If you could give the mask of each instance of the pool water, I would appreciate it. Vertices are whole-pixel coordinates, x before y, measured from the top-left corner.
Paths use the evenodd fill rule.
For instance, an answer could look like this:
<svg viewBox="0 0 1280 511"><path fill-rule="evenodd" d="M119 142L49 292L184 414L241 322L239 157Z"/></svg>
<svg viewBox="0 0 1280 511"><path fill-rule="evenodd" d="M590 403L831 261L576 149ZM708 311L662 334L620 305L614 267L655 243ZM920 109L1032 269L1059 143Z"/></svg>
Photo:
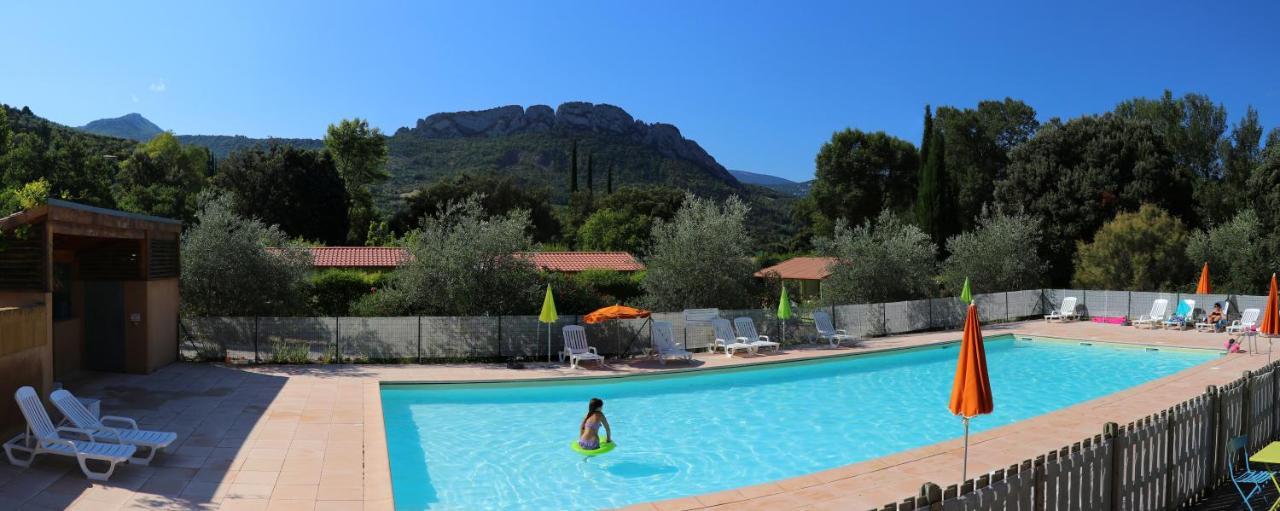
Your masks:
<svg viewBox="0 0 1280 511"><path fill-rule="evenodd" d="M714 370L675 375L539 383L384 385L381 390L396 509L501 510L586 510L701 494L808 474L954 438L962 434L961 422L946 410L959 346L953 343L946 346L732 370ZM1221 356L1210 350L1154 350L1101 343L1088 344L1002 336L988 338L985 344L996 410L971 422L974 432L997 427L1125 389ZM588 459L569 450L590 398L601 397L618 447L609 454Z"/></svg>

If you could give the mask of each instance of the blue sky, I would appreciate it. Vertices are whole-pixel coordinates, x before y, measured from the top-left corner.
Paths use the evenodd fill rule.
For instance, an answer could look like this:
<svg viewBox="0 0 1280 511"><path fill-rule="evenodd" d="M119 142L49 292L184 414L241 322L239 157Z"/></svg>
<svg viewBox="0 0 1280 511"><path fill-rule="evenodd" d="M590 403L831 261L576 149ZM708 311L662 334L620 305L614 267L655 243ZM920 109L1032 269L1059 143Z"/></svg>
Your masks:
<svg viewBox="0 0 1280 511"><path fill-rule="evenodd" d="M1019 97L1037 109L1042 120L1105 111L1124 98L1200 91L1226 106L1233 122L1252 103L1268 129L1280 125L1280 2L987 2L775 2L703 1L533 2L18 2L4 7L0 44L6 50L0 82L0 102L29 106L40 115L71 125L135 111L180 134L242 134L252 136L321 137L327 124L345 117L361 116L389 133L433 112L583 100L619 105L641 120L673 123L729 168L761 171L798 179L812 176L814 153L833 131L848 127L881 131L918 142L923 104L972 105L983 98Z"/></svg>

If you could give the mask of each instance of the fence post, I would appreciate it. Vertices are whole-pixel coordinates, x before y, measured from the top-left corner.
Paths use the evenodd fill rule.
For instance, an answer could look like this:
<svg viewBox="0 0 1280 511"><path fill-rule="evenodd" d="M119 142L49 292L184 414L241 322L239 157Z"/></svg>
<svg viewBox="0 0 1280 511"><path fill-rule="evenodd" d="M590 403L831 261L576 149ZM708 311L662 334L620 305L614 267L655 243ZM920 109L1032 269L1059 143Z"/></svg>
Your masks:
<svg viewBox="0 0 1280 511"><path fill-rule="evenodd" d="M924 505L929 505L930 509L939 508L943 498L942 488L931 482L926 482L921 487L916 502L917 507Z"/></svg>
<svg viewBox="0 0 1280 511"><path fill-rule="evenodd" d="M881 303L882 317L882 324L881 335L888 336L887 323L887 308L884 303Z"/></svg>
<svg viewBox="0 0 1280 511"><path fill-rule="evenodd" d="M1109 440L1111 447L1109 453L1109 470L1111 478L1107 489L1111 510L1123 509L1120 501L1121 485L1123 480L1122 451L1123 445L1119 425L1113 422L1104 423L1103 438Z"/></svg>
<svg viewBox="0 0 1280 511"><path fill-rule="evenodd" d="M342 363L340 345L340 321L339 317L335 316L334 341L334 358L337 363Z"/></svg>
<svg viewBox="0 0 1280 511"><path fill-rule="evenodd" d="M497 352L499 357L503 356L502 329L502 315L497 315L497 335L496 339L497 347Z"/></svg>
<svg viewBox="0 0 1280 511"><path fill-rule="evenodd" d="M256 315L254 318L253 333L252 341L254 352L254 363L256 364L260 363L258 344L259 318Z"/></svg>
<svg viewBox="0 0 1280 511"><path fill-rule="evenodd" d="M1008 291L1004 292L1006 315L1006 322L1011 322L1011 315L1009 309L1009 304Z"/></svg>
<svg viewBox="0 0 1280 511"><path fill-rule="evenodd" d="M1045 474L1046 470L1045 465L1046 458L1045 455L1038 455L1035 459L1032 466L1033 474L1033 498L1031 510L1036 511L1040 511L1044 510L1046 505L1045 492L1046 481Z"/></svg>
<svg viewBox="0 0 1280 511"><path fill-rule="evenodd" d="M1161 411L1160 416L1166 420L1165 479L1164 483L1166 500L1165 509L1174 509L1178 504L1174 486L1175 475L1174 464L1174 435L1175 433L1174 422L1177 415L1176 410L1177 404L1175 407Z"/></svg>
<svg viewBox="0 0 1280 511"><path fill-rule="evenodd" d="M927 329L931 331L934 327L935 329L934 324L932 304L932 298L925 298L928 305L928 312L929 324Z"/></svg>
<svg viewBox="0 0 1280 511"><path fill-rule="evenodd" d="M423 364L422 353L422 317L417 315L417 360L419 364Z"/></svg>
<svg viewBox="0 0 1280 511"><path fill-rule="evenodd" d="M1252 379L1253 373L1248 370L1242 371L1241 410L1241 434L1248 437L1251 431L1252 399L1253 388ZM1255 438L1250 440L1257 441ZM1250 448L1247 444L1246 449Z"/></svg>
<svg viewBox="0 0 1280 511"><path fill-rule="evenodd" d="M1221 464L1221 454L1223 443L1220 439L1222 432L1222 425L1221 400L1219 395L1218 388L1214 385L1207 385L1205 393L1210 401L1210 408L1212 416L1210 422L1212 451L1210 455L1212 464L1210 468L1210 481L1216 483L1219 479L1219 468Z"/></svg>
<svg viewBox="0 0 1280 511"><path fill-rule="evenodd" d="M1132 300L1132 291L1126 291L1127 300L1126 303L1126 313L1125 315L1127 319L1131 314L1132 308L1131 310Z"/></svg>

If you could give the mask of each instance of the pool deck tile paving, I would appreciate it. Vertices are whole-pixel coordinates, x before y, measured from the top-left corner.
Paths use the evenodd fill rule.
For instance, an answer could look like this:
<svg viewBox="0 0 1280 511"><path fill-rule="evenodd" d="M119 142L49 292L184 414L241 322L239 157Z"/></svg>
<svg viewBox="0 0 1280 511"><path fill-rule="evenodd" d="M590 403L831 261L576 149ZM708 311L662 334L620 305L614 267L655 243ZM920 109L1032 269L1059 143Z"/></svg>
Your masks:
<svg viewBox="0 0 1280 511"><path fill-rule="evenodd" d="M73 460L43 455L27 470L0 462L0 509L52 509L393 510L391 481L379 390L379 382L494 380L627 375L687 367L675 361L664 368L649 360L574 370L565 367L512 370L498 364L265 366L247 367L178 363L149 375L85 374L64 384L79 395L101 397L103 413L136 417L141 427L179 432L179 442L148 466L121 465L108 483L87 482ZM962 444L958 439L790 479L702 495L633 505L628 510L871 509L915 494L926 480L944 486L958 482ZM1268 362L1265 355L1233 354L1124 391L972 436L969 473L976 474L1004 467L1100 433L1104 422L1126 423L1203 393L1206 386L1226 383ZM1184 331L1145 330L1084 322L1063 324L1030 321L983 327L988 336L1010 333L1160 346L1221 349L1225 335ZM698 354L693 367L699 369L917 346L960 338L957 330L876 338L856 349L793 348L781 353L748 358Z"/></svg>

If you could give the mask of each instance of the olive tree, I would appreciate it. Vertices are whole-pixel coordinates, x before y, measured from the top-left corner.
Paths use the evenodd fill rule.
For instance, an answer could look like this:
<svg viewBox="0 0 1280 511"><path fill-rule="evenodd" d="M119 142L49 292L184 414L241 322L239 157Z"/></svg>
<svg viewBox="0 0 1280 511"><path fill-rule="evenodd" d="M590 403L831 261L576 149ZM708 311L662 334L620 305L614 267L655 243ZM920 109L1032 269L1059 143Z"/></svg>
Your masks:
<svg viewBox="0 0 1280 511"><path fill-rule="evenodd" d="M1208 262L1210 266L1214 292L1238 294L1263 294L1269 274L1276 268L1275 262L1269 255L1265 245L1257 241L1263 238L1263 229L1257 214L1251 209L1242 211L1229 221L1202 231L1192 233L1187 245L1186 254L1193 266ZM1187 276L1189 280L1199 274L1194 272Z"/></svg>
<svg viewBox="0 0 1280 511"><path fill-rule="evenodd" d="M652 248L646 261L647 271L642 286L646 294L647 304L658 310L676 310L703 307L738 308L755 306L756 291L753 276L755 266L748 251L753 245L747 234L746 219L749 208L735 195L722 202L687 194L681 207L670 221L656 220L652 232Z"/></svg>
<svg viewBox="0 0 1280 511"><path fill-rule="evenodd" d="M974 230L952 236L947 241L947 250L950 254L943 263L941 279L945 288L954 294L959 294L966 278L970 278L975 292L995 292L1019 290L1038 287L1044 281L1047 265L1037 252L1040 240L1039 220L1025 214L1007 214L999 211L992 213L985 210Z"/></svg>
<svg viewBox="0 0 1280 511"><path fill-rule="evenodd" d="M536 314L541 299L538 272L531 260L519 254L532 248L528 211L516 210L498 215L486 216L478 194L462 201L443 204L434 215L424 217L420 228L407 234L405 243L412 259L388 275L384 288L361 299L353 308L362 315L445 315Z"/></svg>
<svg viewBox="0 0 1280 511"><path fill-rule="evenodd" d="M877 216L852 229L844 220L837 221L832 237L818 237L813 244L822 255L835 258L835 262L829 267L830 275L823 283L823 303L839 304L887 302L923 298L933 291L936 247L921 229L898 218L886 209Z"/></svg>
<svg viewBox="0 0 1280 511"><path fill-rule="evenodd" d="M1076 271L1073 282L1076 287L1088 289L1107 289L1149 291L1171 291L1190 281L1195 274L1187 258L1186 250L1189 234L1183 223L1163 209L1146 203L1135 212L1120 213L1100 228L1091 243L1077 242Z"/></svg>
<svg viewBox="0 0 1280 511"><path fill-rule="evenodd" d="M307 296L307 279L311 264L309 251L290 242L286 234L274 225L267 225L256 219L238 216L231 198L227 195L206 192L199 196L196 224L182 235L181 261L182 269L180 280L183 310L189 315L202 316L282 315L298 313L303 309Z"/></svg>

